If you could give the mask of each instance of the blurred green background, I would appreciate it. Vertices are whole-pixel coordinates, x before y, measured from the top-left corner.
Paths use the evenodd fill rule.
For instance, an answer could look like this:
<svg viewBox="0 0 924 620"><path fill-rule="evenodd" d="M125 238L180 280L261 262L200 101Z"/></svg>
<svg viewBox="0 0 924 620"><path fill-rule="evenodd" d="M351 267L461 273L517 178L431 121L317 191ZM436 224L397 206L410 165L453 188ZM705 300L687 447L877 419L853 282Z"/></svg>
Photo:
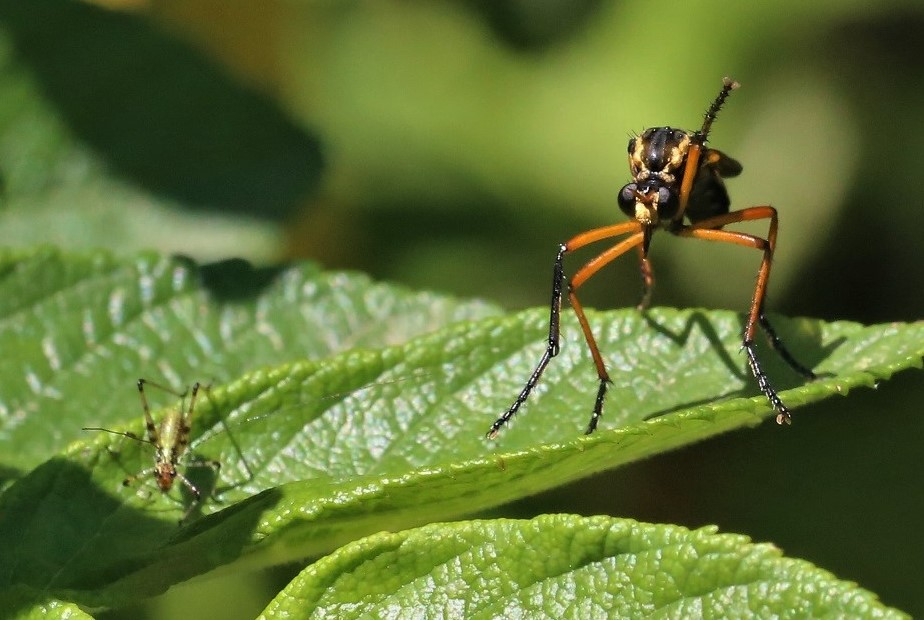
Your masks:
<svg viewBox="0 0 924 620"><path fill-rule="evenodd" d="M263 265L301 257L418 287L484 297L512 309L546 304L556 245L581 230L623 220L614 198L628 178L625 149L630 134L658 124L695 129L726 74L742 82L715 124L710 143L743 162L744 174L728 183L734 206L772 203L781 212L780 236L768 304L771 312L867 322L908 321L924 317L924 182L924 4L909 1L740 3L573 0L431 2L357 1L235 3L193 0L81 3L58 0L0 1L0 245L51 243L68 248L108 247L123 253L148 247L210 260L239 256ZM793 427L742 431L530 499L494 514L525 517L544 512L600 513L692 526L710 523L769 542L878 593L887 604L924 616L924 496L922 468L924 382L913 372L868 392L798 410ZM652 244L657 304L746 310L759 257L744 250L658 236ZM231 617L219 601L247 616L260 609L263 578L253 578L250 604L227 595L248 590L240 582L182 588L159 603L167 617L178 610L204 617ZM640 287L634 258L608 269L585 288L585 304L605 308L635 304Z"/></svg>

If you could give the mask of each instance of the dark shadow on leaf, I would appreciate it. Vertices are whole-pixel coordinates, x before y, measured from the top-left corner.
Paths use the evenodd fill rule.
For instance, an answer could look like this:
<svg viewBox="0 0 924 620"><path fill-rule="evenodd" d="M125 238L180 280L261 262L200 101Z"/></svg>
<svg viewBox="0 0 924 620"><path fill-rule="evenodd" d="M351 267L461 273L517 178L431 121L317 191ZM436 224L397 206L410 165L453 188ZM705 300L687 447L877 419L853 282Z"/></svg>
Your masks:
<svg viewBox="0 0 924 620"><path fill-rule="evenodd" d="M645 419L662 416L675 411L706 404L723 398L753 396L761 393L747 366L743 355L737 360L733 358L706 314L695 310L680 331L673 331L654 320L649 313L643 313L643 318L650 329L670 339L678 346L683 346L692 334L694 327L698 327L729 371L745 383L743 389L730 391L709 399L687 403L648 415ZM834 341L823 347L819 343L820 334L799 329L799 320L784 317L772 316L771 321L782 341L798 361L810 369L816 366L844 342L843 338ZM773 385L778 391L798 387L805 383L804 379L785 363L763 338L758 338L759 358ZM741 334L744 329L744 316L741 321Z"/></svg>
<svg viewBox="0 0 924 620"><path fill-rule="evenodd" d="M668 338L679 347L684 346L692 333L694 327L698 327L729 371L736 376L743 379L747 376L744 367L744 360L735 360L730 354L706 314L694 310L680 332L673 332L653 319L650 313L644 311L641 315L647 326L653 331Z"/></svg>
<svg viewBox="0 0 924 620"><path fill-rule="evenodd" d="M55 458L38 467L7 490L0 502L0 546L5 550L0 556L0 582L4 587L17 584L46 591L63 599L89 606L108 606L124 604L161 593L170 586L235 560L251 539L253 530L262 511L278 500L278 493L270 491L180 527L175 520L152 517L155 513L127 505L127 497L101 489L91 478L87 469L68 459Z"/></svg>
<svg viewBox="0 0 924 620"><path fill-rule="evenodd" d="M88 597L99 596L114 598L124 604L137 601L139 591L146 595L152 584L160 584L166 576L169 585L182 582L234 561L252 541L253 533L261 515L279 502L280 494L276 489L270 489L218 512L195 520L179 528L173 526L160 547L139 555L121 565L115 564L107 568L106 575L110 577L97 586L87 582L80 582Z"/></svg>
<svg viewBox="0 0 924 620"><path fill-rule="evenodd" d="M491 0L467 0L466 4L484 20L498 39L511 48L523 53L541 54L557 46L565 45L585 32L586 28L592 25L603 4L600 0L577 0L530 3L518 2L495 2Z"/></svg>
<svg viewBox="0 0 924 620"><path fill-rule="evenodd" d="M255 267L247 261L240 259L230 259L224 261L203 265L199 267L202 286L218 301L238 301L254 299L275 282L278 277L289 265L281 265L269 267ZM195 268L195 263L190 260L191 267Z"/></svg>
<svg viewBox="0 0 924 620"><path fill-rule="evenodd" d="M156 28L138 15L109 11L87 3L59 0L1 0L0 21L12 36L18 57L30 66L43 90L74 133L100 153L114 170L148 189L188 205L241 212L274 219L286 217L317 185L324 166L320 140L297 125L271 99L242 85L191 46Z"/></svg>

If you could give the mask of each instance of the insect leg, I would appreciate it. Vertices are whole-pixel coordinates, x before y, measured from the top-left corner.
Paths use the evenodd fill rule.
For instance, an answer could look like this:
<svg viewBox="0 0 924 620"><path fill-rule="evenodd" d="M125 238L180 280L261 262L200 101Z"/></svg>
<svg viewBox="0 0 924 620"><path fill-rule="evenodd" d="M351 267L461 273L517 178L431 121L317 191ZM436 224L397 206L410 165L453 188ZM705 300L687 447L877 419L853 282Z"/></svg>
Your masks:
<svg viewBox="0 0 924 620"><path fill-rule="evenodd" d="M156 472L156 468L152 467L141 471L136 474L128 476L122 481L122 485L125 487L131 486L136 481L140 479L148 476Z"/></svg>
<svg viewBox="0 0 924 620"><path fill-rule="evenodd" d="M200 386L201 383L197 382L192 386L188 408L182 415L181 422L178 429L176 440L174 459L178 459L186 450L188 446L191 427L191 423Z"/></svg>
<svg viewBox="0 0 924 620"><path fill-rule="evenodd" d="M526 401L551 359L559 353L560 320L561 300L564 277L563 270L563 258L567 251L567 246L563 244L559 249L553 269L552 297L550 307L549 331L546 349L536 367L512 405L491 426L487 434L488 439L495 438L503 426L515 415L522 404Z"/></svg>
<svg viewBox="0 0 924 620"><path fill-rule="evenodd" d="M576 294L578 288L603 267L617 258L635 246L639 246L644 240L645 232L637 232L625 240L603 252L582 267L571 280L568 293L570 303L577 316L587 343L592 355L600 383L591 418L585 433L590 435L596 428L600 419L608 385L611 381L606 370L604 362L586 316ZM637 222L631 222L641 227Z"/></svg>
<svg viewBox="0 0 924 620"><path fill-rule="evenodd" d="M193 498L179 521L181 526L189 516L201 503L201 492L185 475L177 471L176 476L191 494ZM187 462L187 468L194 467L207 467L211 468L216 472L220 469L221 465L219 461L200 459Z"/></svg>
<svg viewBox="0 0 924 620"><path fill-rule="evenodd" d="M186 477L181 473L177 472L177 477L189 491L193 497L193 499L180 519L178 524L182 525L194 509L200 504L201 498L201 494L197 487Z"/></svg>
<svg viewBox="0 0 924 620"><path fill-rule="evenodd" d="M807 380L812 381L817 379L817 375L811 370L804 366L792 356L779 337L762 310L759 316L759 322L767 336L771 346L792 369L803 376Z"/></svg>
<svg viewBox="0 0 924 620"><path fill-rule="evenodd" d="M159 443L159 435L151 414L150 407L143 387L149 382L142 378L137 380L137 387L140 397L144 414L147 435L150 442L156 445Z"/></svg>
<svg viewBox="0 0 924 620"><path fill-rule="evenodd" d="M565 279L563 267L563 261L565 254L597 241L629 233L638 232L641 225L633 221L599 228L580 234L560 246L553 268L552 296L550 306L549 332L546 349L536 367L512 405L492 424L487 434L488 439L494 439L501 429L518 411L538 383L542 374L552 358L559 354L560 319L562 295ZM582 326L587 323L579 304L575 308ZM591 348L596 360L600 356L594 342ZM602 395L598 395L598 399L602 409ZM605 383L599 393L605 393ZM569 299L573 295L569 286ZM595 262L591 261L584 269ZM603 266L604 262L592 272ZM588 328L584 335L590 334ZM571 300L573 306L576 297ZM602 359L598 369L602 368ZM601 373L606 374L604 368ZM593 341L592 335L588 338Z"/></svg>
<svg viewBox="0 0 924 620"><path fill-rule="evenodd" d="M766 329L766 319L761 320L777 232L777 211L771 206L757 206L705 219L691 226L680 229L675 233L681 236L731 243L760 250L763 254L753 297L744 332L742 346L746 353L749 366L760 388L777 413L776 420L778 424L791 424L791 414L789 409L785 406L772 386L758 359L754 342L754 336L759 323ZM744 233L722 230L718 227L733 223L769 219L767 239Z"/></svg>
<svg viewBox="0 0 924 620"><path fill-rule="evenodd" d="M241 447L228 426L225 416L220 416L219 421L220 425L224 427L224 432L227 433L227 437L239 456L241 464L246 471L247 475L247 480L253 480L255 476L245 456ZM201 386L205 396L212 404L213 408L217 406L211 395L211 384ZM217 471L221 466L221 462L214 460L204 460L200 459L196 462L203 462ZM260 418L251 418L247 421L253 421ZM200 437L200 440L204 438Z"/></svg>
<svg viewBox="0 0 924 620"><path fill-rule="evenodd" d="M679 203L677 211L672 220L678 224L682 223L685 211L688 205L693 184L698 172L699 163L702 151L702 145L699 143L694 143L690 145L688 152L679 194Z"/></svg>

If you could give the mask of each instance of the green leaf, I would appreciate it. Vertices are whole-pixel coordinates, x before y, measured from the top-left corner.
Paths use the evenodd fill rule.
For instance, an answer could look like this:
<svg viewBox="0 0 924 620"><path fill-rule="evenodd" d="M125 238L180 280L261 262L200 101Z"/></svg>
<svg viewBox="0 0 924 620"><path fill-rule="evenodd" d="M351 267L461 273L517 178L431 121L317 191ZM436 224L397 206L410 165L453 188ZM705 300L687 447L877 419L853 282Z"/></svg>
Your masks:
<svg viewBox="0 0 924 620"><path fill-rule="evenodd" d="M51 243L68 248L107 248L134 253L140 246L195 253L199 257L223 258L231 255L276 261L280 253L280 226L268 220L288 214L304 202L322 172L317 139L294 125L276 106L228 79L227 73L187 46L144 22L143 16L104 10L90 4L56 1L36 3L6 3L0 9L0 245L22 247ZM250 217L233 216L234 207Z"/></svg>
<svg viewBox="0 0 924 620"><path fill-rule="evenodd" d="M409 338L457 320L487 316L497 312L488 305L373 283L365 275L322 272L309 263L286 268L255 268L239 260L200 267L190 260L146 254L121 259L104 252L72 255L45 249L30 252L0 251L0 409L0 468L8 479L59 452L69 442L86 435L80 427L114 427L140 418L141 410L134 382L140 376L181 389L197 380L205 383L227 381L255 367L298 359L317 358L355 347L376 347L404 342Z"/></svg>
<svg viewBox="0 0 924 620"><path fill-rule="evenodd" d="M563 321L564 346L517 422L492 443L483 437L489 425L509 404L532 369L547 334L547 310L537 309L510 316L456 324L396 347L350 351L334 357L255 370L202 396L195 412L192 452L223 464L216 478L212 469L187 467L184 471L206 494L182 529L175 525L192 504L181 485L164 495L148 480L123 489L122 479L152 465L151 447L109 433L85 439L15 483L0 499L0 547L8 550L0 559L0 583L24 583L88 605L113 605L160 592L172 584L238 561L238 569L280 563L322 553L382 529L400 529L481 510L731 429L758 423L771 412L738 354L742 318L730 312L656 309L643 315L631 310L589 314L615 379L601 429L589 438L582 435L597 386L593 367L576 322L569 316ZM793 407L875 383L904 368L920 367L924 345L924 324L866 326L850 323L775 319L775 326L794 354L822 375L808 386L766 351L761 351L784 400ZM768 425L761 433L797 433L798 412L792 429ZM136 413L130 413L128 428L139 435L144 429Z"/></svg>
<svg viewBox="0 0 924 620"><path fill-rule="evenodd" d="M195 47L157 27L141 14L108 10L86 3L54 2L0 4L0 144L12 164L4 167L17 208L31 198L46 215L49 204L31 191L55 187L41 197L55 202L55 192L84 199L56 211L79 209L89 216L98 206L143 207L126 200L126 179L149 191L148 201L165 203L166 196L187 207L201 206L279 219L291 215L301 200L317 187L323 168L320 137L297 125L275 101L243 85ZM113 228L102 224L88 229L111 234ZM115 198L102 189L122 189L124 194ZM92 146L92 156L80 144ZM87 193L98 191L92 203ZM48 240L44 229L37 238Z"/></svg>
<svg viewBox="0 0 924 620"><path fill-rule="evenodd" d="M606 517L585 518L569 515L546 515L530 521L501 520L435 524L399 533L384 532L353 542L307 568L278 595L261 617L327 618L416 617L422 614L447 618L638 618L643 617L808 618L812 617L901 618L905 615L882 605L874 595L804 561L787 558L770 544L752 544L746 536L718 533L714 525L694 530L668 525L654 525Z"/></svg>

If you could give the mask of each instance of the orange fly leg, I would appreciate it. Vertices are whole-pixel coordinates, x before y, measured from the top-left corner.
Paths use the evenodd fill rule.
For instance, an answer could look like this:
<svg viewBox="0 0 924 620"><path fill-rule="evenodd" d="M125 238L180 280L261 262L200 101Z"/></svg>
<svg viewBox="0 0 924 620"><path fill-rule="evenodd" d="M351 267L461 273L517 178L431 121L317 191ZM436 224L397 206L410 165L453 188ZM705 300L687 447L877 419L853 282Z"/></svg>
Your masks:
<svg viewBox="0 0 924 620"><path fill-rule="evenodd" d="M567 253L601 240L633 233L639 237L634 243L626 245L626 240L592 260L580 270L568 288L569 298L581 324L583 332L591 350L601 383L594 411L593 426L599 417L608 379L601 355L591 332L582 308L573 291L600 268L641 241L641 225L633 220L619 224L602 227L579 234L560 246L553 268L552 296L550 307L549 331L546 350L520 393L512 404L491 426L487 434L488 439L496 437L500 430L517 412L526 401L552 358L559 354L561 304L565 281L563 263L564 257ZM626 247L614 255L614 249Z"/></svg>
<svg viewBox="0 0 924 620"><path fill-rule="evenodd" d="M758 359L754 342L754 335L758 324L768 324L763 314L763 307L777 234L777 214L775 208L768 206L757 206L705 219L692 226L682 228L676 233L680 236L723 242L752 248L762 251L763 255L753 296L743 336L743 347L746 353L751 371L758 383L760 389L777 412L776 420L778 424L791 424L791 414L772 386ZM718 228L729 224L764 219L769 219L769 227L767 239L746 233L723 230ZM795 361L782 345L778 338L770 338L785 361Z"/></svg>

